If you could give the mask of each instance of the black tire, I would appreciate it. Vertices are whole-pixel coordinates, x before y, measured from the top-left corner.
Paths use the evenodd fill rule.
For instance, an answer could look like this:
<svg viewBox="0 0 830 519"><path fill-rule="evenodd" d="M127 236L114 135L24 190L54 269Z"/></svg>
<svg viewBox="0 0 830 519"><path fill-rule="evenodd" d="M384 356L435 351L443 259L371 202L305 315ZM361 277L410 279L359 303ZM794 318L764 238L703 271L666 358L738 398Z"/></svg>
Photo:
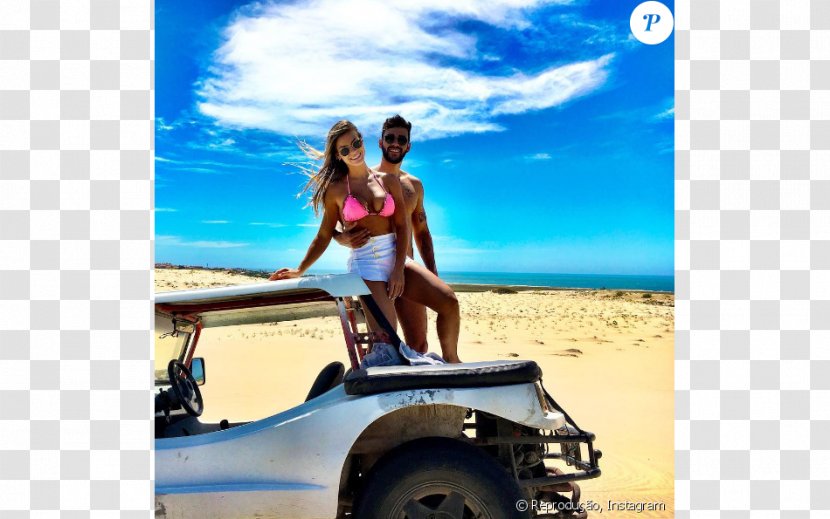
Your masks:
<svg viewBox="0 0 830 519"><path fill-rule="evenodd" d="M525 499L512 476L495 460L479 449L462 441L443 438L428 438L411 442L390 452L375 465L368 476L366 483L355 504L354 515L355 519L425 519L429 517L461 519L475 518L486 519L525 519L530 516L525 512L517 510L517 502ZM463 513L458 503L463 497Z"/></svg>

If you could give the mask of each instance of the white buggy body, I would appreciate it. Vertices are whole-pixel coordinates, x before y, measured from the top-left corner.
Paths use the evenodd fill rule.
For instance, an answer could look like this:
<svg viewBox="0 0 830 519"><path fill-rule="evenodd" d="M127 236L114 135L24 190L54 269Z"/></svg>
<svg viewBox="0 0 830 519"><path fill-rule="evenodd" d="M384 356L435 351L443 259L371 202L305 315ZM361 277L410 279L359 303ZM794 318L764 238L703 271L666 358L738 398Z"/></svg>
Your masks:
<svg viewBox="0 0 830 519"><path fill-rule="evenodd" d="M400 502L378 503L383 512L364 502L375 492L390 495L389 466L397 455L402 460L424 457L425 470L443 482L442 470L432 453L460 452L456 466L471 457L488 466L475 473L492 471L490 484L507 487L505 496L534 498L541 492L574 482L600 475L591 434L570 426L566 413L553 407L541 384L539 368L529 361L502 361L433 366L398 366L357 369L356 360L366 352L362 345L369 334L359 333L361 304L351 297L360 295L365 306L370 292L358 276L345 275L313 277L232 287L156 294L157 320L176 323L184 337L174 359L190 366L201 328L339 314L354 371L296 407L260 420L239 424L208 424L178 410L168 381L158 383L155 453L156 518L190 518L281 517L293 519L328 519L354 516L356 505L364 516L430 517L412 507L439 511L455 510L435 517L530 517L532 511L502 511L506 504L495 505L471 491L469 496L452 482L443 483L444 493L421 481ZM563 460L582 470L565 477L530 464L531 450L537 457ZM588 444L590 461L582 461L577 446L581 441ZM562 446L563 454L545 454L552 443ZM167 360L156 358L157 380ZM561 517L584 517L584 512L574 511ZM187 387L170 371L175 386ZM280 367L271 369L277 377Z"/></svg>

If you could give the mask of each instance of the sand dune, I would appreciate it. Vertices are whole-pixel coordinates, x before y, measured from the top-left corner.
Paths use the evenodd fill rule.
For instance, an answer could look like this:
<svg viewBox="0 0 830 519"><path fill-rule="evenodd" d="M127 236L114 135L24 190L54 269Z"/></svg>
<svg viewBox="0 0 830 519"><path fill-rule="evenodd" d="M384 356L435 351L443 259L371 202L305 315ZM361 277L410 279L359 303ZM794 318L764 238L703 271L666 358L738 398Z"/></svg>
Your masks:
<svg viewBox="0 0 830 519"><path fill-rule="evenodd" d="M592 515L617 518L674 517L673 372L674 301L672 295L614 291L532 290L515 293L474 292L458 294L463 317L459 353L466 362L518 357L535 360L543 370L545 387L579 425L597 434L596 446L603 451L601 478L581 483L584 499L596 501L606 512ZM348 363L338 320L311 319L271 325L250 325L233 329L206 329L196 354L206 359L208 383L202 388L206 404L204 420L249 420L271 415L300 403L320 369L333 359ZM156 269L156 291L257 282L263 280L218 270ZM665 503L664 512L607 511L608 501ZM434 325L434 314L430 313L430 348L440 352Z"/></svg>

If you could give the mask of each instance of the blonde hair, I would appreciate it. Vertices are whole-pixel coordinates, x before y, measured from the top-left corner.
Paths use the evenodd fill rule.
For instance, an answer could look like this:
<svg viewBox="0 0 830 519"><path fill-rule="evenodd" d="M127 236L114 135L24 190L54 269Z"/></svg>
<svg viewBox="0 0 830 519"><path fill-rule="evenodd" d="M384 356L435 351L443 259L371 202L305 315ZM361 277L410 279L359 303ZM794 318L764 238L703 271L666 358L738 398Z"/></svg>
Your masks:
<svg viewBox="0 0 830 519"><path fill-rule="evenodd" d="M322 152L303 142L298 143L301 150L314 161L323 161L322 165L316 171L310 166L300 168L310 178L298 196L310 191L309 204L314 209L315 215L319 214L319 209L323 204L326 191L331 184L345 177L348 173L348 166L336 157L338 153L335 143L339 137L351 131L357 133L358 139L362 137L356 126L348 120L341 120L334 124L327 134L325 147Z"/></svg>

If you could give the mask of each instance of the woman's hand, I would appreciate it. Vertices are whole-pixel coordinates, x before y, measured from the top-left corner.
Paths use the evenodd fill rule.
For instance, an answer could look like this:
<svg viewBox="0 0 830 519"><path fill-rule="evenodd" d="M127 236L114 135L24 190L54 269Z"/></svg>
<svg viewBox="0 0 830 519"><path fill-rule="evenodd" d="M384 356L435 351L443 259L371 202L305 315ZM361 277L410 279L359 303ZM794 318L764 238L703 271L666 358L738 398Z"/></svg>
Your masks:
<svg viewBox="0 0 830 519"><path fill-rule="evenodd" d="M402 295L404 288L404 273L402 268L400 269L394 269L390 275L387 285L389 298L393 300Z"/></svg>
<svg viewBox="0 0 830 519"><path fill-rule="evenodd" d="M276 271L269 277L269 281L273 281L286 279L297 278L302 275L301 271L297 269L283 268Z"/></svg>

